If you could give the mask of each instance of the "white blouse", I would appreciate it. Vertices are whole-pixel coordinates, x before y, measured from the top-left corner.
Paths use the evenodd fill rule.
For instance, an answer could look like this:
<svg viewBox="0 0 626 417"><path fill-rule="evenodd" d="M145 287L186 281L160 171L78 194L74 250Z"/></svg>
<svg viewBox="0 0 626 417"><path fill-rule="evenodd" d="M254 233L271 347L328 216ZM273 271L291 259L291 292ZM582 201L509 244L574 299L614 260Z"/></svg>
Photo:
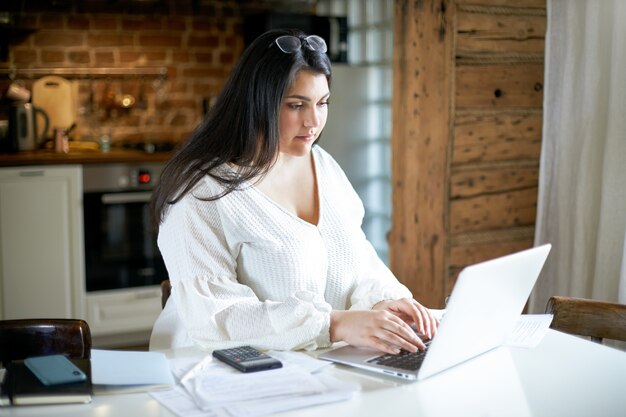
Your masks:
<svg viewBox="0 0 626 417"><path fill-rule="evenodd" d="M166 264L172 287L170 299L162 315L175 308L174 325L181 328L188 338L204 348L215 349L247 344L264 349L313 349L330 346L329 331L331 309L369 309L380 300L413 297L408 289L399 282L379 258L360 228L365 208L343 172L331 156L317 145L312 150L317 178L320 211L318 225L310 224L283 208L250 184L215 201L206 201L196 198L216 195L223 189L215 180L208 176L168 211L159 231L158 244ZM185 344L180 337L170 347Z"/></svg>

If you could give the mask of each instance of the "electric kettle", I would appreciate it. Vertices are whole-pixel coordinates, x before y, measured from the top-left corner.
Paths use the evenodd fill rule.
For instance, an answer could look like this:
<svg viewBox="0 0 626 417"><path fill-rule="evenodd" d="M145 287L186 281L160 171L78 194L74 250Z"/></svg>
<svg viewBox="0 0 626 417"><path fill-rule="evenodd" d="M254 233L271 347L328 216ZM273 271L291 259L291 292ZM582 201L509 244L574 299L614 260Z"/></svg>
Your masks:
<svg viewBox="0 0 626 417"><path fill-rule="evenodd" d="M33 150L39 147L41 143L45 141L44 135L48 128L49 118L47 114L43 109L33 106L32 103L15 103L10 105L9 112L9 122L8 133L0 149L7 152L18 151ZM45 127L42 129L37 129L35 118L36 113L42 114ZM38 135L38 131L43 132Z"/></svg>

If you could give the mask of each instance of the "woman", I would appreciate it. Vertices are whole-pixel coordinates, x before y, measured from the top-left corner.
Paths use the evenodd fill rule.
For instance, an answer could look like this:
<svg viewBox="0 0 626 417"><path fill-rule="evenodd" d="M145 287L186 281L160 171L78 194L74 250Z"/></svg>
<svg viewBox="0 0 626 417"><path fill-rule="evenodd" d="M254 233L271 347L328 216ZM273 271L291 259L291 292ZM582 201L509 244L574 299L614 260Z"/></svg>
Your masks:
<svg viewBox="0 0 626 417"><path fill-rule="evenodd" d="M154 329L172 327L176 329L166 344L171 347L194 343L213 350L247 344L264 349L316 349L341 341L394 354L402 349L414 352L425 345L410 327L413 323L421 333L431 338L438 322L387 269L361 231L364 207L343 172L330 155L315 144L327 121L331 70L324 39L294 30L274 30L259 37L247 48L218 99L203 123L167 165L154 194L153 209L159 228L158 242L172 283L172 294Z"/></svg>

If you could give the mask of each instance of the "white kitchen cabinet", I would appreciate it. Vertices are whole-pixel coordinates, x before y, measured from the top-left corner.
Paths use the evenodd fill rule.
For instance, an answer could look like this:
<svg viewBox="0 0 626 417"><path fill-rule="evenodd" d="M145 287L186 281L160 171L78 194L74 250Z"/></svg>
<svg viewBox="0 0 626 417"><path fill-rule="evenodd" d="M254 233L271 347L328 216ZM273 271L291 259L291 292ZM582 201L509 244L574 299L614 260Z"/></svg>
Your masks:
<svg viewBox="0 0 626 417"><path fill-rule="evenodd" d="M86 294L86 319L90 326L95 343L104 346L121 346L125 344L140 344L147 343L153 325L161 310L161 291L160 286L149 286L144 287L92 292Z"/></svg>
<svg viewBox="0 0 626 417"><path fill-rule="evenodd" d="M82 210L82 168L78 165L66 166L38 166L11 168L0 168L0 318L5 319L46 317L65 318L79 318L83 315L84 285Z"/></svg>

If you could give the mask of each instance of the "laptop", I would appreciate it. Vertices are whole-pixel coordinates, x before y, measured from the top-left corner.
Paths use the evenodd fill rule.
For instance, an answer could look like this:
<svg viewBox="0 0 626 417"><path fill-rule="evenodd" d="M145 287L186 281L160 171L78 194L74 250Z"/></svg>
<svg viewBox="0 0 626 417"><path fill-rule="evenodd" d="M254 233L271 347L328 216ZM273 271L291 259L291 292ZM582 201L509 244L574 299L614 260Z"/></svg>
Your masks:
<svg viewBox="0 0 626 417"><path fill-rule="evenodd" d="M527 300L551 249L551 245L547 244L466 267L461 271L451 294L436 334L428 343L426 351L419 355L405 351L400 355L388 355L375 350L350 346L344 346L321 354L318 358L409 380L422 380L482 354L501 345L514 329ZM408 356L409 366L398 367L396 363L401 360L400 356Z"/></svg>

